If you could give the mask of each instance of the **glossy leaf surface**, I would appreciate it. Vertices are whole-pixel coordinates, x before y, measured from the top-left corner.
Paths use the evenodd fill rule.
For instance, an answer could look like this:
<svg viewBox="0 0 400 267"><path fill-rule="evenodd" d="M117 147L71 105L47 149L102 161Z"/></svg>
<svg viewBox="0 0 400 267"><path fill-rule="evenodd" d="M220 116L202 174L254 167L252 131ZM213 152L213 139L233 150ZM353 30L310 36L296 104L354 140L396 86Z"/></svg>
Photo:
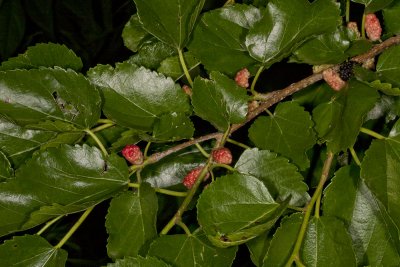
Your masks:
<svg viewBox="0 0 400 267"><path fill-rule="evenodd" d="M192 138L195 130L192 122L186 114L173 112L169 114L165 114L160 117L159 121L156 122L154 126L153 137L157 141L176 141L184 139L188 139Z"/></svg>
<svg viewBox="0 0 400 267"><path fill-rule="evenodd" d="M354 166L346 166L337 171L330 185L325 191L324 204L323 209L325 215L334 216L342 220L345 224L352 239L353 246L357 259L358 265L383 266L395 266L400 264L400 256L397 247L399 243L397 230L391 221L386 212L378 202L376 198L361 179L359 177L359 169Z"/></svg>
<svg viewBox="0 0 400 267"><path fill-rule="evenodd" d="M378 98L378 94L375 89L355 80L351 80L347 87L332 97L331 101L318 105L313 111L313 118L316 124L315 128L318 133L319 137L326 141L328 146L328 149L335 153L346 149L352 146L355 142L362 124L367 113L374 105Z"/></svg>
<svg viewBox="0 0 400 267"><path fill-rule="evenodd" d="M102 65L90 70L89 75L90 79L97 85L101 87L104 97L104 104L103 111L109 118L115 121L120 125L142 130L151 130L156 119L165 113L180 112L184 113L189 111L189 105L187 97L182 90L179 85L175 84L173 80L162 75L144 68L126 63L117 64L115 69L109 66Z"/></svg>
<svg viewBox="0 0 400 267"><path fill-rule="evenodd" d="M55 248L42 237L35 235L27 235L15 237L11 240L5 241L0 247L0 266L7 266L24 267L28 266L43 267L54 267L65 266L67 259L67 252L64 250Z"/></svg>
<svg viewBox="0 0 400 267"><path fill-rule="evenodd" d="M316 143L315 134L312 128L313 124L310 114L304 110L304 108L293 102L288 102L284 103L280 103L275 110L273 116L257 118L249 130L249 138L256 146L262 149L270 149L290 159L291 161L302 169L306 169L309 165L309 161L306 152L309 149Z"/></svg>
<svg viewBox="0 0 400 267"><path fill-rule="evenodd" d="M243 122L246 118L248 107L247 102L249 98L246 93L245 89L239 86L232 80L226 76L218 72L212 72L210 76L211 80L200 78L196 78L194 82L192 100L192 104L194 108L194 112L203 119L208 121L214 125L218 130L225 131L231 124ZM209 103L206 105L203 103Z"/></svg>
<svg viewBox="0 0 400 267"><path fill-rule="evenodd" d="M376 70L379 75L383 76L384 80L390 82L396 86L400 86L400 64L398 60L396 60L400 55L400 47L396 46L389 49L382 53L379 58L376 66Z"/></svg>
<svg viewBox="0 0 400 267"><path fill-rule="evenodd" d="M351 44L349 36L349 32L343 27L338 27L335 32L322 34L306 42L297 49L293 54L291 61L302 63L305 63L313 65L328 64L336 64L340 63L344 61L348 58L346 51L350 46Z"/></svg>
<svg viewBox="0 0 400 267"><path fill-rule="evenodd" d="M311 3L307 0L281 1L277 0L273 0L268 3L263 15L263 18L252 27L246 37L246 46L251 56L268 67L274 63L279 61L286 57L301 44L311 37L331 31L334 31L340 22L339 9L337 4L332 1L318 0Z"/></svg>
<svg viewBox="0 0 400 267"><path fill-rule="evenodd" d="M282 211L280 205L274 201L267 188L263 183L254 177L236 174L220 177L204 190L197 204L198 214L198 220L202 228L214 245L223 247L240 244L257 236L269 229L281 215Z"/></svg>
<svg viewBox="0 0 400 267"><path fill-rule="evenodd" d="M244 151L234 167L243 175L254 177L262 181L268 189L274 199L281 202L291 196L290 205L302 206L309 200L309 196L307 192L308 188L306 184L303 181L303 177L297 170L296 166L290 164L286 158L281 157L274 153L266 150L251 149Z"/></svg>
<svg viewBox="0 0 400 267"><path fill-rule="evenodd" d="M101 99L97 89L82 75L70 70L65 70L58 68L53 69L43 69L19 70L0 72L0 80L2 84L0 88L0 113L10 119L22 125L31 124L46 120L57 120L69 123L74 125L78 128L89 128L94 125L100 116Z"/></svg>
<svg viewBox="0 0 400 267"><path fill-rule="evenodd" d="M114 259L130 256L136 256L144 244L157 236L156 225L156 218L158 205L157 201L157 197L154 190L147 184L144 182L136 192L127 191L112 199L106 219L106 228L109 236L107 248L109 256Z"/></svg>
<svg viewBox="0 0 400 267"><path fill-rule="evenodd" d="M201 11L204 4L205 0L172 0L168 1L160 0L134 0L137 8L139 18L142 23L144 28L153 35L165 43L173 46L178 49L182 49L186 44L191 33L195 25L197 18Z"/></svg>
<svg viewBox="0 0 400 267"><path fill-rule="evenodd" d="M244 38L248 31L257 21L261 19L261 11L250 5L235 4L235 5L221 8L213 10L204 14L194 31L193 38L189 45L189 50L195 54L205 66L209 70L217 70L232 75L242 68L251 66L257 62L248 54Z"/></svg>
<svg viewBox="0 0 400 267"><path fill-rule="evenodd" d="M116 155L111 155L106 161L98 149L85 146L69 146L65 145L58 148L50 148L37 154L16 172L16 177L5 183L0 184L0 235L6 234L35 226L59 215L81 211L114 195L125 188L128 182L128 171L125 161Z"/></svg>
<svg viewBox="0 0 400 267"><path fill-rule="evenodd" d="M400 184L400 171L399 167L400 157L400 136L396 136L385 140L375 140L367 151L361 166L361 176L365 181L365 182L377 198L386 208L389 214L400 229L400 197L398 193Z"/></svg>
<svg viewBox="0 0 400 267"><path fill-rule="evenodd" d="M0 182L6 181L8 179L12 178L13 175L13 171L10 163L6 156L5 157L4 153L0 152Z"/></svg>
<svg viewBox="0 0 400 267"><path fill-rule="evenodd" d="M198 266L207 267L211 266L230 267L236 254L237 248L235 247L223 249L212 246L203 233L198 230L196 233L190 236L184 235L168 235L162 236L154 241L151 245L149 252L149 255L156 257L174 266L181 267L193 267Z"/></svg>
<svg viewBox="0 0 400 267"><path fill-rule="evenodd" d="M36 69L40 67L60 67L66 69L70 68L76 71L82 70L83 64L81 59L71 50L64 45L49 43L41 43L34 46L29 47L24 54L21 54L16 57L11 58L1 64L0 69L2 71L16 69Z"/></svg>

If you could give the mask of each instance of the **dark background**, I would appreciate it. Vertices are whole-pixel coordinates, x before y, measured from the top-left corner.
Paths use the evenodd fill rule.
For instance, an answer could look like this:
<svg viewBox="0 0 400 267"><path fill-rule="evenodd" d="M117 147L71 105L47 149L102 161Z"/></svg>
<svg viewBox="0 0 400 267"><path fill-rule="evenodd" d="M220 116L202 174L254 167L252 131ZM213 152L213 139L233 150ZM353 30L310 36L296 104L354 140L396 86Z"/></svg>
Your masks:
<svg viewBox="0 0 400 267"><path fill-rule="evenodd" d="M98 64L113 64L127 59L134 53L124 47L121 36L122 30L131 15L136 12L133 0L0 0L0 62L24 52L26 48L37 43L45 43L50 42L64 44L75 52L83 61L85 71ZM85 222L64 246L69 255L67 266L100 266L112 261L107 256L106 248L107 240L104 224L109 202L107 201L97 206ZM270 69L261 76L257 85L264 90L270 90L284 87L310 74L312 69L309 65L293 64L281 62L273 65ZM56 244L81 215L79 213L67 216L47 230L43 236L52 244ZM249 252L245 246L240 246L234 265L242 267L255 266L251 263ZM207 0L204 10L212 9L223 5L224 0ZM31 234L36 233L41 226L25 232ZM353 12L352 16L361 17L359 12ZM11 235L0 239L1 242L12 237ZM253 0L262 4L265 0ZM361 9L355 5L352 11ZM247 131L243 128L243 134L247 137ZM253 2L248 0L242 2Z"/></svg>

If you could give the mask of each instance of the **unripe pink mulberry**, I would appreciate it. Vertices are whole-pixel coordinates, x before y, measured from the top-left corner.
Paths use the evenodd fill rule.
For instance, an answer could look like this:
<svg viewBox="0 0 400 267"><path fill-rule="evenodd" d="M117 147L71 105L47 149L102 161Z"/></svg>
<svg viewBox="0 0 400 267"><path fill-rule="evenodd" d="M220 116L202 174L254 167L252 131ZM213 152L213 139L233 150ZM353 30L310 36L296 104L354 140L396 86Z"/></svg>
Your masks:
<svg viewBox="0 0 400 267"><path fill-rule="evenodd" d="M247 68L245 68L236 73L235 80L236 84L240 86L245 88L249 87L249 83L250 73Z"/></svg>
<svg viewBox="0 0 400 267"><path fill-rule="evenodd" d="M346 84L346 82L341 79L339 73L338 73L334 70L330 68L323 71L322 76L323 74L323 78L333 90L338 91L340 91Z"/></svg>
<svg viewBox="0 0 400 267"><path fill-rule="evenodd" d="M365 30L367 35L370 40L375 41L379 40L381 36L382 30L382 28L379 20L375 14L367 14L365 17Z"/></svg>

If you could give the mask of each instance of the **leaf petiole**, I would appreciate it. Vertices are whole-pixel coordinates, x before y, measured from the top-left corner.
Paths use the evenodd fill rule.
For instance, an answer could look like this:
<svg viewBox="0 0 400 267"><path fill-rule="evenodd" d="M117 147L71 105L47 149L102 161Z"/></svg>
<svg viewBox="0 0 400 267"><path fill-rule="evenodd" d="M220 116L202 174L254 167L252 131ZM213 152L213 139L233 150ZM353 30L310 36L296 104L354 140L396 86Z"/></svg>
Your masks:
<svg viewBox="0 0 400 267"><path fill-rule="evenodd" d="M79 219L71 228L67 233L61 240L54 248L58 249L62 247L74 233L80 226L85 220L91 212L93 210L94 206L88 208L81 216Z"/></svg>
<svg viewBox="0 0 400 267"><path fill-rule="evenodd" d="M187 196L187 192L179 192L166 189L160 188L153 188L155 191L156 192L167 195L179 197L185 197ZM140 184L138 183L128 183L128 186L132 188L139 188L140 186Z"/></svg>
<svg viewBox="0 0 400 267"><path fill-rule="evenodd" d="M362 127L360 128L360 132L364 133L378 139L386 139L386 137L369 129Z"/></svg>
<svg viewBox="0 0 400 267"><path fill-rule="evenodd" d="M320 180L318 184L317 188L312 197L310 201L306 207L306 211L302 223L294 248L290 257L285 266L286 267L291 267L294 260L298 264L296 260L300 260L299 254L301 247L307 228L311 213L315 203L322 193L323 187L329 176L329 172L332 164L333 156L334 156L332 152L328 152L328 154L324 164Z"/></svg>
<svg viewBox="0 0 400 267"><path fill-rule="evenodd" d="M36 235L40 235L45 231L52 225L63 217L65 216L63 215L61 215L55 218L50 221L47 222L36 234Z"/></svg>
<svg viewBox="0 0 400 267"><path fill-rule="evenodd" d="M97 136L89 129L85 129L84 132L85 132L91 136L95 141L98 145L103 154L104 157L107 157L108 155L106 148L104 146Z"/></svg>
<svg viewBox="0 0 400 267"><path fill-rule="evenodd" d="M358 166L361 166L361 163L353 147L352 147L349 149L351 154L353 158L353 159Z"/></svg>
<svg viewBox="0 0 400 267"><path fill-rule="evenodd" d="M178 49L178 53L181 66L188 81L191 87L193 87L193 81L191 77L186 64L184 58L183 53L181 49Z"/></svg>
<svg viewBox="0 0 400 267"><path fill-rule="evenodd" d="M250 90L251 90L251 94L255 96L258 94L255 90L255 86L258 80L260 75L264 69L264 66L260 66L256 73L256 74L252 82Z"/></svg>

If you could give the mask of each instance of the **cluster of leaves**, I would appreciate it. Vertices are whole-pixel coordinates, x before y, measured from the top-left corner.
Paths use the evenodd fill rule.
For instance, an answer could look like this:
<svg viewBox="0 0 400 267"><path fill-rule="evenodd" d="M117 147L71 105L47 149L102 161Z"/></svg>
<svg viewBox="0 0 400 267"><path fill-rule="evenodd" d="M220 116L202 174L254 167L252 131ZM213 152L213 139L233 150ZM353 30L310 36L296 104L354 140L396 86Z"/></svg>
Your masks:
<svg viewBox="0 0 400 267"><path fill-rule="evenodd" d="M258 76L275 63L285 60L313 65L340 63L371 48L373 44L344 27L340 3L332 0L248 1L244 4L232 4L230 0L224 7L202 12L205 0L134 0L137 10L123 30L124 44L136 54L115 66L99 65L82 74L83 61L64 45L39 44L0 65L0 236L14 234L44 224L37 234L9 237L0 247L0 266L63 266L67 260L67 252L61 248L94 206L107 199L111 199L105 225L108 235L107 252L111 262L106 266L232 266L239 245L247 246L255 266L400 266L400 123L398 119L400 115L400 46L393 46L378 56L374 71L356 66L355 75L343 90L334 93L324 82L315 83L251 122L246 119L254 114L254 100L261 106L268 97L254 91ZM400 3L392 0L353 1L365 5L365 12L381 12L385 26L385 38L400 34ZM85 211L75 226L54 246L40 235L65 215ZM133 142L145 148L145 159L142 165L128 166L120 152L122 147ZM232 167L214 163L206 151L223 145L233 147L235 162ZM183 193L182 179L189 170L202 165L204 169L192 189ZM245 67L254 76L251 92L235 84L234 75ZM248 138L228 139L234 130L242 127L248 131ZM207 172L211 172L212 180L206 188L201 183ZM192 87L192 94L185 94L181 87L185 82ZM328 186L323 187L331 171L335 173ZM202 139L205 150L192 146ZM171 194L167 198L158 193ZM164 213L172 217L165 220Z"/></svg>

